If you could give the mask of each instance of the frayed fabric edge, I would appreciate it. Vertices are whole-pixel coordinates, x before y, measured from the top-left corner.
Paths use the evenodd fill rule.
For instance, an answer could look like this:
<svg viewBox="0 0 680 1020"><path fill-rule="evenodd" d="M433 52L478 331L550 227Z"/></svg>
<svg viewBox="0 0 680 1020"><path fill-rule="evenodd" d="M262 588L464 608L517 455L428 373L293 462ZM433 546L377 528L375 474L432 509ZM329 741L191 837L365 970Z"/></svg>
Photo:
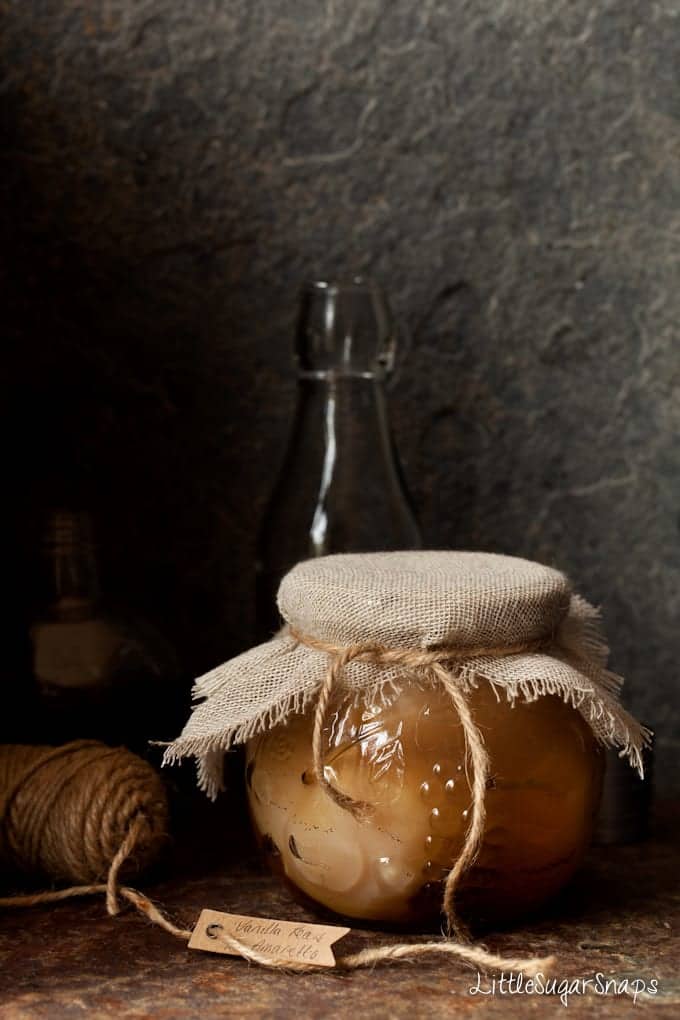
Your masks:
<svg viewBox="0 0 680 1020"><path fill-rule="evenodd" d="M577 688L557 679L519 679L510 681L494 678L471 666L464 666L457 671L456 678L468 692L482 682L489 683L497 697L504 692L510 705L519 699L528 703L547 695L555 695L580 713L590 727L596 740L604 746L620 747L620 757L627 759L640 776L644 776L643 753L652 740L652 731L638 723L615 698L621 678L602 670L606 683L589 678L591 690ZM199 788L213 801L224 788L223 773L223 755L231 749L286 721L290 716L303 713L314 699L319 687L315 685L285 697L247 721L227 728L215 734L180 737L166 748L161 765L172 765L187 757L195 757L197 761L197 781ZM403 685L390 679L356 692L356 698L378 699L384 706L401 692Z"/></svg>

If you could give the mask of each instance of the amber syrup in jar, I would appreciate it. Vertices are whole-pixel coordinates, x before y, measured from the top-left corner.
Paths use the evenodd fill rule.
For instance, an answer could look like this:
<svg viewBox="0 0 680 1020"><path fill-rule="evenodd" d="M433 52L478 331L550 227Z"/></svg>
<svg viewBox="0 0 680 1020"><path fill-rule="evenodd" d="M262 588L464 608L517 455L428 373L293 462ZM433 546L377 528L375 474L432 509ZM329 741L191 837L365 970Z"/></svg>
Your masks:
<svg viewBox="0 0 680 1020"><path fill-rule="evenodd" d="M308 898L338 914L365 921L407 926L438 923L444 879L460 852L469 823L471 803L463 728L446 692L437 686L413 684L390 698L365 701L359 697L336 699L325 728L325 775L338 790L374 806L371 820L360 822L332 801L314 779L312 756L312 709L248 742L246 767L247 793L256 832L273 868ZM600 793L603 755L582 716L556 696L542 696L529 703L518 699L512 704L485 681L469 692L469 703L490 755L490 772L485 796L486 824L481 850L459 887L458 906L473 924L502 921L531 912L560 889L576 870L589 843Z"/></svg>

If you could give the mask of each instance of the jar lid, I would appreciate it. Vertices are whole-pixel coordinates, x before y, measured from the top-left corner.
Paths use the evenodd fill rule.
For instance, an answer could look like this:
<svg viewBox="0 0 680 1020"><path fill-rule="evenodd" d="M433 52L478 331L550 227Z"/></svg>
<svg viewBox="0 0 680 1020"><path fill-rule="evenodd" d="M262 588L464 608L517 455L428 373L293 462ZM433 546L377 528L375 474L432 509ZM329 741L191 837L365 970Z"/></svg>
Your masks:
<svg viewBox="0 0 680 1020"><path fill-rule="evenodd" d="M480 552L444 551L405 551L334 555L300 562L284 577L279 588L278 605L284 620L299 632L338 645L372 641L391 647L437 648L443 646L502 645L539 639L554 632L568 612L572 588L564 574L547 566L516 557Z"/></svg>
<svg viewBox="0 0 680 1020"><path fill-rule="evenodd" d="M433 654L464 693L483 681L491 684L500 698L530 700L556 694L581 714L599 742L616 746L641 771L642 750L651 735L619 704L618 693L622 680L606 668L608 649L600 630L598 612L571 589L568 579L557 570L518 558L478 552L431 551L336 555L297 564L280 583L278 603L287 625L272 640L253 648L198 679L193 690L198 702L181 735L165 750L165 764L190 755L197 759L199 785L213 797L221 787L222 759L225 750L279 724L312 705L335 662L343 661L342 686L354 699L396 697L406 684L429 682L427 672L413 667L413 661L429 660Z"/></svg>

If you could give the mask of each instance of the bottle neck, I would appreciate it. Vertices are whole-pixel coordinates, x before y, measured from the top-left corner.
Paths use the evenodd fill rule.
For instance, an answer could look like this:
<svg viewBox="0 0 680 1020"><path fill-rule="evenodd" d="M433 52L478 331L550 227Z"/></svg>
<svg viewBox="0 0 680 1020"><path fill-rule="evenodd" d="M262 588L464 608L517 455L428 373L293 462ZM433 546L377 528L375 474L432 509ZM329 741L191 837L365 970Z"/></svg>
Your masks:
<svg viewBox="0 0 680 1020"><path fill-rule="evenodd" d="M366 551L378 548L408 548L419 544L419 533L406 493L389 426L382 376L374 373L304 373L298 376L298 401L292 438L284 471L290 486L304 489L311 479L314 490L313 514L308 524L309 545L307 555L313 556L344 550Z"/></svg>
<svg viewBox="0 0 680 1020"><path fill-rule="evenodd" d="M89 513L60 510L52 514L45 530L42 546L41 581L41 601L48 616L61 620L78 620L91 616L97 608L101 595L97 550L94 543L92 522Z"/></svg>
<svg viewBox="0 0 680 1020"><path fill-rule="evenodd" d="M291 453L299 452L300 444L314 446L333 470L341 458L353 464L358 478L362 467L372 463L377 470L394 462L395 456L390 437L390 431L382 378L374 373L315 373L307 372L298 374L297 387L297 403Z"/></svg>

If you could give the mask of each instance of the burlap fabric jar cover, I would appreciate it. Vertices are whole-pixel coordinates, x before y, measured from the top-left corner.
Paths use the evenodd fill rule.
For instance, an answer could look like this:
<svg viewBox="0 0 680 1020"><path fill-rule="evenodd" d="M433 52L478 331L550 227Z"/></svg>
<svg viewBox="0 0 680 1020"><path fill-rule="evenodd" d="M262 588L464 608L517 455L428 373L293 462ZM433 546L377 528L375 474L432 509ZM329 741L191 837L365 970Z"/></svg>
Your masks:
<svg viewBox="0 0 680 1020"><path fill-rule="evenodd" d="M301 562L284 577L277 601L285 626L271 639L202 676L195 684L196 706L182 734L165 752L166 764L188 756L197 758L199 786L213 798L222 786L223 755L231 746L248 741L304 714L309 714L310 772L339 809L370 825L371 805L342 790L324 766L324 728L329 710L339 697L355 704L393 705L408 688L441 687L462 724L466 753L465 767L470 809L465 838L445 882L444 911L455 929L454 889L477 855L484 836L486 792L492 765L471 707L480 687L490 688L496 697L511 706L535 702L546 696L557 696L582 718L598 743L618 746L634 767L642 771L642 752L649 735L618 701L621 679L606 669L608 650L600 630L597 611L573 591L567 578L557 570L518 558L475 552L432 551L337 555Z"/></svg>

